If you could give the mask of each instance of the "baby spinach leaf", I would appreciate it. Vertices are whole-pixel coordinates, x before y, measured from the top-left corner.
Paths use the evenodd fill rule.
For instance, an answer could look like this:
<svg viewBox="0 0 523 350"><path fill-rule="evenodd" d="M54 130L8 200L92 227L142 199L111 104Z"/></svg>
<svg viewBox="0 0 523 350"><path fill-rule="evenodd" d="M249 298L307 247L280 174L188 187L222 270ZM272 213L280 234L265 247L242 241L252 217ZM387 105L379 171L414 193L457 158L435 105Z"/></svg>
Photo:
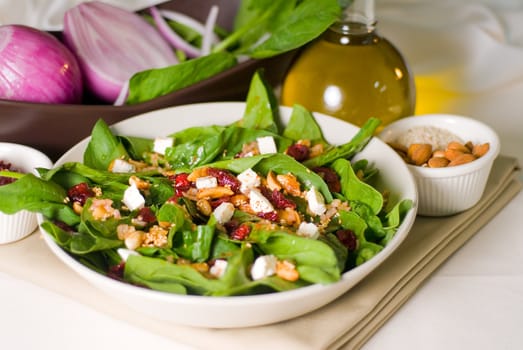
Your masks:
<svg viewBox="0 0 523 350"><path fill-rule="evenodd" d="M315 187L323 196L326 202L328 203L332 201L332 195L323 179L317 173L313 172L302 164L303 163L298 162L293 158L284 154L278 153L264 159L257 163L254 170L260 172L266 176L270 170L278 174L285 174L290 173L297 177L300 182L308 189Z"/></svg>
<svg viewBox="0 0 523 350"><path fill-rule="evenodd" d="M381 122L379 119L373 118L369 118L357 133L349 142L342 145L331 148L322 154L313 158L309 159L304 162L305 165L311 168L322 166L330 163L339 158L351 159L354 155L362 150L372 138L377 128Z"/></svg>
<svg viewBox="0 0 523 350"><path fill-rule="evenodd" d="M280 16L277 16L273 26L268 27L269 34L268 38L259 45L255 45L246 51L250 57L257 58L261 58L270 57L299 47L313 40L326 30L335 20L339 18L340 10L337 0L304 0L298 2L294 10L284 14L280 12Z"/></svg>
<svg viewBox="0 0 523 350"><path fill-rule="evenodd" d="M231 54L227 52L217 52L163 68L146 70L137 73L131 77L129 85L129 92L126 104L134 104L150 100L184 88L211 77L235 65L236 65L236 58Z"/></svg>
<svg viewBox="0 0 523 350"><path fill-rule="evenodd" d="M332 163L332 167L339 176L341 185L341 193L348 199L352 201L358 201L366 204L371 208L372 212L376 215L380 212L383 206L383 197L381 193L371 186L360 180L353 171L350 161L343 159L338 159Z"/></svg>
<svg viewBox="0 0 523 350"><path fill-rule="evenodd" d="M303 140L309 140L314 143L328 144L324 139L322 132L314 117L311 112L301 105L297 104L293 106L293 109L290 118L282 134L286 137L294 141Z"/></svg>
<svg viewBox="0 0 523 350"><path fill-rule="evenodd" d="M315 240L291 234L281 231L277 231L254 227L248 238L256 243L265 254L272 254L281 259L295 262L297 270L300 274L300 278L311 283L330 283L339 280L341 271L339 266L344 266L345 260L337 255L330 245L320 240Z"/></svg>
<svg viewBox="0 0 523 350"><path fill-rule="evenodd" d="M246 128L267 130L276 134L278 133L279 127L277 123L279 120L279 105L272 89L265 80L262 71L258 70L254 75L251 81L246 100L246 106L243 117L238 123L238 125Z"/></svg>
<svg viewBox="0 0 523 350"><path fill-rule="evenodd" d="M57 184L51 181L47 181L32 174L26 174L14 182L6 185L0 186L0 211L8 214L12 214L24 209L33 212L37 212L42 214L46 217L58 220L70 225L76 225L79 221L79 216L64 202L67 195L65 190Z"/></svg>
<svg viewBox="0 0 523 350"><path fill-rule="evenodd" d="M358 242L357 248L355 254L354 262L357 266L370 259L382 250L383 246L368 241L365 234L368 227L366 221L353 211L339 211L340 221L343 228L351 230L356 235Z"/></svg>
<svg viewBox="0 0 523 350"><path fill-rule="evenodd" d="M107 170L110 164L114 159L123 157L126 158L129 156L125 148L119 139L119 138L114 135L106 123L101 119L99 119L94 126L91 133L91 138L84 153L83 162L86 165L93 168L101 170Z"/></svg>

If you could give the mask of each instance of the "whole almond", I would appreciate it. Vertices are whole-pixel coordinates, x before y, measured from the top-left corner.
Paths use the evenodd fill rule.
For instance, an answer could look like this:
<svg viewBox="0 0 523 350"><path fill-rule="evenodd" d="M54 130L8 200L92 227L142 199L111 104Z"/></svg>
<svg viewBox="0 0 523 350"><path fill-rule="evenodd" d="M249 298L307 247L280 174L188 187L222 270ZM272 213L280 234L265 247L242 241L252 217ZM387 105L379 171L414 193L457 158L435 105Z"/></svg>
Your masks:
<svg viewBox="0 0 523 350"><path fill-rule="evenodd" d="M483 143L485 144L480 144L474 145L472 150L472 154L478 158L486 154L489 150L489 143Z"/></svg>
<svg viewBox="0 0 523 350"><path fill-rule="evenodd" d="M459 142L455 141L452 141L448 143L447 147L448 148L446 149L459 151L463 153L470 153L470 149L466 146Z"/></svg>
<svg viewBox="0 0 523 350"><path fill-rule="evenodd" d="M445 152L445 158L446 158L451 161L452 161L457 158L462 156L463 154L467 154L458 150L450 149L446 149Z"/></svg>
<svg viewBox="0 0 523 350"><path fill-rule="evenodd" d="M432 157L443 158L445 158L445 151L443 150L437 150L433 152Z"/></svg>
<svg viewBox="0 0 523 350"><path fill-rule="evenodd" d="M443 157L433 157L429 159L427 163L430 168L440 168L448 166L449 162L449 160Z"/></svg>
<svg viewBox="0 0 523 350"><path fill-rule="evenodd" d="M432 146L429 144L411 144L408 149L408 156L415 165L421 165L427 162L428 160L431 156L432 152Z"/></svg>
<svg viewBox="0 0 523 350"><path fill-rule="evenodd" d="M456 166L468 163L473 161L477 158L475 156L469 153L462 153L461 155L450 161L451 162L447 165L450 167L451 166Z"/></svg>

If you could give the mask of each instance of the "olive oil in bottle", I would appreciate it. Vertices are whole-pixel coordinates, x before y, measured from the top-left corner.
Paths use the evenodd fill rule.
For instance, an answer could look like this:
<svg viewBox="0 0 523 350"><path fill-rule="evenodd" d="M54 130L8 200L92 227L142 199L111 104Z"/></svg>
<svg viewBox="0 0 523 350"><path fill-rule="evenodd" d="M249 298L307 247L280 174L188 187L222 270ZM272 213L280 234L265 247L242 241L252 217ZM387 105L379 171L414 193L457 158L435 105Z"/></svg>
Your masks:
<svg viewBox="0 0 523 350"><path fill-rule="evenodd" d="M382 126L402 117L414 114L415 102L415 90L413 77L402 55L388 40L377 34L374 16L374 0L354 0L345 8L341 19L330 27L323 35L303 50L291 67L283 83L281 93L281 104L289 106L298 103L310 110L331 115L360 126L370 117L376 117L382 120Z"/></svg>

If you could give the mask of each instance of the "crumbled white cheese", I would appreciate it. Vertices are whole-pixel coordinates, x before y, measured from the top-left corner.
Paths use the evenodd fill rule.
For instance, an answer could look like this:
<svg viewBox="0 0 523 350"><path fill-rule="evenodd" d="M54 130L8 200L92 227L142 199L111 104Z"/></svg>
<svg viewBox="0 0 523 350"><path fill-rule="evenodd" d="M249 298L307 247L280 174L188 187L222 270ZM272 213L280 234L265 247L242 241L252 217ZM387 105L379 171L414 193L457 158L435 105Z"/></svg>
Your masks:
<svg viewBox="0 0 523 350"><path fill-rule="evenodd" d="M141 208L145 205L145 199L140 192L136 186L130 186L125 190L124 195L122 201L128 208L128 209L132 211Z"/></svg>
<svg viewBox="0 0 523 350"><path fill-rule="evenodd" d="M217 259L211 267L209 271L211 275L212 275L218 278L222 277L225 273L228 264L227 260L221 259Z"/></svg>
<svg viewBox="0 0 523 350"><path fill-rule="evenodd" d="M301 222L296 232L300 236L301 236L313 239L317 239L319 236L319 230L318 226L313 223L303 222Z"/></svg>
<svg viewBox="0 0 523 350"><path fill-rule="evenodd" d="M118 248L117 251L117 252L125 263L130 255L134 255L139 256L140 254L134 250L122 248Z"/></svg>
<svg viewBox="0 0 523 350"><path fill-rule="evenodd" d="M262 154L270 154L277 153L277 148L273 137L271 136L265 136L263 137L258 137L257 139L258 149L261 155Z"/></svg>
<svg viewBox="0 0 523 350"><path fill-rule="evenodd" d="M252 210L257 213L266 213L274 211L274 208L270 201L257 189L251 189L249 193L249 203Z"/></svg>
<svg viewBox="0 0 523 350"><path fill-rule="evenodd" d="M111 166L110 171L114 173L130 173L135 172L135 166L125 160L121 159L115 159L111 164Z"/></svg>
<svg viewBox="0 0 523 350"><path fill-rule="evenodd" d="M253 280L257 280L274 275L276 272L277 258L272 255L264 255L259 257L255 260L251 270L251 276Z"/></svg>
<svg viewBox="0 0 523 350"><path fill-rule="evenodd" d="M212 188L217 187L218 185L217 178L212 176L204 176L196 179L196 184L195 184L197 189Z"/></svg>
<svg viewBox="0 0 523 350"><path fill-rule="evenodd" d="M221 204L214 209L213 213L218 223L223 224L227 223L232 218L235 209L233 204L229 202L222 202Z"/></svg>
<svg viewBox="0 0 523 350"><path fill-rule="evenodd" d="M314 214L316 215L320 215L326 212L326 208L324 200L324 199L321 193L314 187L311 188L311 189L307 191L305 196L308 203L309 210Z"/></svg>
<svg viewBox="0 0 523 350"><path fill-rule="evenodd" d="M154 139L153 150L153 151L162 155L165 155L165 152L167 148L172 147L174 143L174 139L170 137L166 137L160 138L161 137Z"/></svg>
<svg viewBox="0 0 523 350"><path fill-rule="evenodd" d="M250 168L245 170L237 176L237 177L241 184L240 189L241 192L247 194L249 193L251 189L255 188L260 186L261 182L260 176L254 171Z"/></svg>

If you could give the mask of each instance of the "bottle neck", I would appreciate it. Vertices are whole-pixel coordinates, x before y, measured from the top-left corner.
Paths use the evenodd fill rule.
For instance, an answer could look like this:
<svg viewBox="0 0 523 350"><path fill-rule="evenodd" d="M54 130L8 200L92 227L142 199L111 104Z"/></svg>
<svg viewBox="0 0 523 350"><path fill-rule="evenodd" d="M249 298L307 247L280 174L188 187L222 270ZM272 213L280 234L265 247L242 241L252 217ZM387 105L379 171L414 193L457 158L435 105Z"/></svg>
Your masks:
<svg viewBox="0 0 523 350"><path fill-rule="evenodd" d="M374 0L339 0L343 10L340 19L333 25L331 29L341 34L346 34L363 35L372 33L375 29L376 25L375 14L375 5Z"/></svg>

